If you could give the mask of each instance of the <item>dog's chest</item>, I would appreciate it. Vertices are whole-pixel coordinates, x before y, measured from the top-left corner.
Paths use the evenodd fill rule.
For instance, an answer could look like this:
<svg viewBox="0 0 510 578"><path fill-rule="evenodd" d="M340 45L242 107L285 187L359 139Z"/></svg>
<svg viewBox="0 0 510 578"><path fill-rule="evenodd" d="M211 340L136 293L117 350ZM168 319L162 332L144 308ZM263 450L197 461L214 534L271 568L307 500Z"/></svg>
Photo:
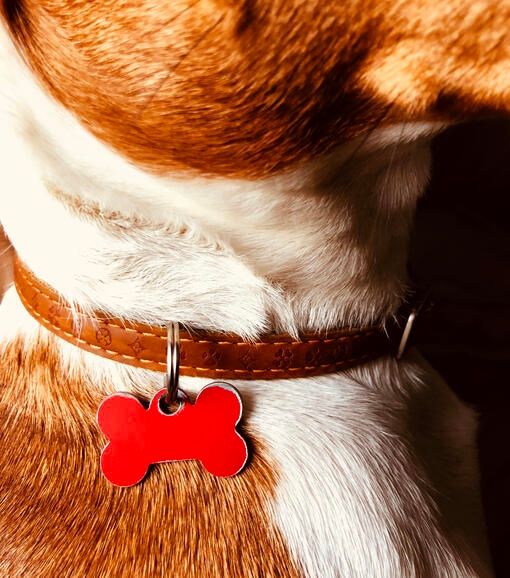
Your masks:
<svg viewBox="0 0 510 578"><path fill-rule="evenodd" d="M95 415L102 396L84 374L75 373L72 378L62 369L53 338L44 335L31 346L15 341L3 351L0 373L1 393L0 417L3 427L0 457L0 490L4 498L0 522L3 539L1 569L4 576L119 576L124 575L194 577L219 576L297 576L288 548L269 514L275 499L277 471L265 448L248 429L252 454L250 465L242 475L231 479L214 478L194 462L173 463L152 468L146 481L128 490L112 486L99 472L99 457L105 441L96 424Z"/></svg>
<svg viewBox="0 0 510 578"><path fill-rule="evenodd" d="M240 388L247 409L242 427L254 456L245 471L230 480L211 477L198 463L169 463L152 468L146 481L130 489L115 488L100 475L99 456L106 441L96 426L95 415L106 388L126 385L125 376L82 364L89 354L67 357L54 337L41 328L15 340L5 339L2 352L0 418L4 425L0 458L0 482L3 500L1 569L7 576L76 575L106 576L123 575L194 577L295 576L393 576L432 575L449 566L454 576L464 565L453 556L436 518L434 502L422 480L429 477L421 460L411 454L408 446L415 434L407 428L413 404L430 404L435 413L434 392L408 385L405 397L399 391L397 373L393 388L381 374L381 387L334 377L260 382ZM439 430L436 441L427 450L436 462L446 442ZM367 539L374 547L367 550L356 546ZM461 410L454 405L454 416Z"/></svg>

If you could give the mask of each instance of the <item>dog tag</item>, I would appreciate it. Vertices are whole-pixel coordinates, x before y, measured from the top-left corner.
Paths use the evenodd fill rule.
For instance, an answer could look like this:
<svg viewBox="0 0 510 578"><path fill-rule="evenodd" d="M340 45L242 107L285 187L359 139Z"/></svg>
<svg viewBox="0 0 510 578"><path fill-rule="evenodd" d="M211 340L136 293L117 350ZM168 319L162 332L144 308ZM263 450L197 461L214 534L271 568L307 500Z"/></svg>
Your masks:
<svg viewBox="0 0 510 578"><path fill-rule="evenodd" d="M115 485L125 487L134 485L144 479L150 464L183 460L199 460L211 474L222 477L230 477L240 472L247 462L248 454L246 442L236 429L242 414L242 404L240 396L235 388L226 383L214 382L202 388L193 405L183 392L179 391L179 406L174 413L165 413L164 406L165 389L160 390L154 397L147 410L134 396L124 393L112 394L101 403L97 416L99 427L109 440L101 455L101 469L106 478Z"/></svg>

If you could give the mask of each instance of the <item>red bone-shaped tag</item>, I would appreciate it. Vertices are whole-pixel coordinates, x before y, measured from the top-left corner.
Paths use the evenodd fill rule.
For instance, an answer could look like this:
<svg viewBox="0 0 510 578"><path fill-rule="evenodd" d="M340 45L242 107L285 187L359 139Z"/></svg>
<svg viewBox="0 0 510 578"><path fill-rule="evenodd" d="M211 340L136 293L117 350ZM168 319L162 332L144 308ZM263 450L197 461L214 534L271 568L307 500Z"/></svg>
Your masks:
<svg viewBox="0 0 510 578"><path fill-rule="evenodd" d="M246 463L248 455L246 442L235 429L242 415L242 402L236 389L226 383L214 382L203 388L193 404L181 392L181 405L174 414L163 413L159 402L166 393L164 389L156 393L147 411L133 395L122 393L110 395L100 405L97 416L99 427L110 441L101 454L101 469L106 478L115 485L125 487L136 484L144 478L150 464L170 461L198 459L209 472L217 476L228 477L239 473Z"/></svg>

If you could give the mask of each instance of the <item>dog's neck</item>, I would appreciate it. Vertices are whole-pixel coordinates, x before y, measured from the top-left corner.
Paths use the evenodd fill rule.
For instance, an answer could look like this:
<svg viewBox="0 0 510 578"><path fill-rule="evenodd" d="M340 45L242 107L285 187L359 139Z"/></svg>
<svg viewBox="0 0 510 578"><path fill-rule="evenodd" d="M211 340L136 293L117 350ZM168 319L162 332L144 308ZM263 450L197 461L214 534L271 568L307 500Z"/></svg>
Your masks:
<svg viewBox="0 0 510 578"><path fill-rule="evenodd" d="M268 331L287 331L320 330L378 322L392 315L398 307L405 287L405 268L408 236L415 204L427 180L429 160L428 145L425 137L407 143L398 137L377 147L373 142L380 134L351 145L320 162L262 182L240 182L199 179L156 179L142 175L127 165L123 183L108 166L81 167L65 158L64 165L73 167L65 174L56 157L37 159L42 175L21 175L12 185L16 191L2 210L9 233L20 254L41 278L83 307L105 310L120 317L161 324L173 320L199 328L234 332L249 338ZM22 214L26 225L9 227L9 215L17 219ZM27 142L25 153L52 149ZM67 144L61 143L63 153L78 156ZM32 208L20 211L20 205Z"/></svg>
<svg viewBox="0 0 510 578"><path fill-rule="evenodd" d="M300 332L366 324L383 320L397 311L404 289L407 245L414 206L428 179L430 135L439 127L429 124L414 124L376 130L342 147L329 156L263 180L247 181L180 175L165 178L149 176L100 143L40 89L28 75L14 69L15 88L10 105L22 130L11 135L9 150L4 151L4 179L11 191L0 199L2 223L21 257L38 275L75 303L138 321L163 324L171 320L205 329L234 332L249 338L270 331ZM14 66L24 68L16 54L8 54Z"/></svg>
<svg viewBox="0 0 510 578"><path fill-rule="evenodd" d="M154 7L148 18L126 18L137 6L103 14L87 8L76 10L63 1L59 6L25 3L22 10L3 2L0 32L0 110L10 118L0 120L8 150L2 151L2 180L8 193L0 196L1 221L24 261L68 299L142 321L159 323L174 319L190 325L254 336L270 329L292 332L368 323L390 316L398 306L405 282L406 244L415 201L424 187L429 164L425 135L436 129L429 123L508 111L507 5L486 11L482 3L466 8L460 0L438 8L437 3L411 2L404 10L354 3L348 6L286 5L266 11L263 4L245 14L244 7L222 6L206 51L201 44L211 23L209 9L191 4L181 15L179 6ZM170 177L152 177L125 161L125 157ZM210 170L217 177L207 179L177 172ZM220 179L219 175L257 179L245 182ZM98 135L126 157L99 143L91 134ZM67 111L72 111L92 132L88 133ZM75 199L79 206L74 213L65 198ZM7 26L26 60L17 54ZM133 42L133 32L152 43ZM286 166L286 175L266 177ZM388 129L389 122L413 122ZM178 66L178 82L169 82ZM354 29L356 41L344 31Z"/></svg>

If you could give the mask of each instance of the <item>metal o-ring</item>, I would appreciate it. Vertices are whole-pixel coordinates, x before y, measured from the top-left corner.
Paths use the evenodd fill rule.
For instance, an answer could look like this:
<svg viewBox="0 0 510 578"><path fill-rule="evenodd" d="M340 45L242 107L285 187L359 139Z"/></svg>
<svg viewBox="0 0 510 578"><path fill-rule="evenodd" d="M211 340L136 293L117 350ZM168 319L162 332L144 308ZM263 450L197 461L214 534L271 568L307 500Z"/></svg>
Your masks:
<svg viewBox="0 0 510 578"><path fill-rule="evenodd" d="M180 348L179 341L179 323L173 322L167 326L167 362L166 385L167 393L165 397L165 401L167 405L173 404L177 400L179 387L179 365L180 357L179 352Z"/></svg>

